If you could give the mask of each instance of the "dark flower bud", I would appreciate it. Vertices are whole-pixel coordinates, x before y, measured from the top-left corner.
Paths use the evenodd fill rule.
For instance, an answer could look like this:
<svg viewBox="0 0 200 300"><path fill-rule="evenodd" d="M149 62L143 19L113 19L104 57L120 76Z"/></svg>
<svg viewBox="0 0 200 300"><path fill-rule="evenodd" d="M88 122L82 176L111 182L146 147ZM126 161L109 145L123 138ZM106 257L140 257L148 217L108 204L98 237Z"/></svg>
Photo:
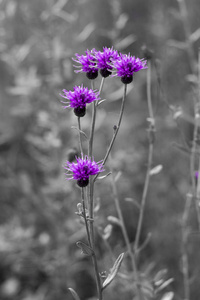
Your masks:
<svg viewBox="0 0 200 300"><path fill-rule="evenodd" d="M78 108L74 108L74 113L77 117L81 117L85 116L86 112L86 107L76 107Z"/></svg>
<svg viewBox="0 0 200 300"><path fill-rule="evenodd" d="M100 70L100 75L101 73L102 77L106 78L113 73L106 68L105 68Z"/></svg>
<svg viewBox="0 0 200 300"><path fill-rule="evenodd" d="M93 80L97 78L98 76L98 70L94 70L96 71L92 70L88 72L87 71L86 75L88 79Z"/></svg>
<svg viewBox="0 0 200 300"><path fill-rule="evenodd" d="M131 75L129 76L122 76L121 79L122 83L126 84L130 84L133 80L133 76Z"/></svg>
<svg viewBox="0 0 200 300"><path fill-rule="evenodd" d="M77 185L80 187L86 187L89 183L89 178L82 178L78 180L77 181Z"/></svg>

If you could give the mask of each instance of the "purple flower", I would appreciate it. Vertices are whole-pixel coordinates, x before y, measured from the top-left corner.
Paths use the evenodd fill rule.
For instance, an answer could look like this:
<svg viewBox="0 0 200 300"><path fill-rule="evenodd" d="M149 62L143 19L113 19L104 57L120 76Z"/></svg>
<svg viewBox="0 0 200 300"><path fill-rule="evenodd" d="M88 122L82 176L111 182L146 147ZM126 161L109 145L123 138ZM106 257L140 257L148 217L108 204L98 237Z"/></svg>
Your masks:
<svg viewBox="0 0 200 300"><path fill-rule="evenodd" d="M100 70L100 75L101 73L102 77L106 77L105 78L112 74L112 70L113 68L111 64L111 63L113 60L117 60L119 58L119 54L118 54L117 50L113 50L113 47L111 48L104 47L103 50L104 51L96 51L95 57L96 57L97 62L97 66Z"/></svg>
<svg viewBox="0 0 200 300"><path fill-rule="evenodd" d="M80 55L76 53L76 55L75 53L76 59L72 58L74 61L81 65L82 66L73 66L81 69L79 70L74 71L77 73L81 72L85 72L87 77L90 79L94 79L97 78L98 74L98 68L97 68L95 55L96 51L95 49L90 50L92 51L87 50L86 52L85 50L86 55Z"/></svg>
<svg viewBox="0 0 200 300"><path fill-rule="evenodd" d="M116 76L121 77L121 81L125 84L128 84L132 82L133 80L133 75L136 71L137 72L142 69L146 69L147 67L146 65L147 61L139 58L134 57L136 56L131 56L129 52L128 56L127 54L121 54L120 56L117 60L113 61L113 65L116 70L116 74L112 76Z"/></svg>
<svg viewBox="0 0 200 300"><path fill-rule="evenodd" d="M88 185L89 181L89 176L98 174L99 173L104 171L102 161L96 163L93 158L93 160L87 156L83 157L83 154L81 158L76 158L77 162L75 164L74 162L70 163L69 160L66 164L64 168L67 170L66 176L67 174L67 180L77 180L77 184L81 187L85 187Z"/></svg>
<svg viewBox="0 0 200 300"><path fill-rule="evenodd" d="M63 91L64 95L60 95L64 98L68 100L65 102L61 102L68 105L62 107L67 108L69 107L74 108L74 112L76 116L81 117L82 117L85 115L86 111L86 104L87 104L100 99L99 97L99 93L91 89L86 88L88 87L83 87L83 85L81 86L76 86L74 87L74 91L68 91L64 89Z"/></svg>

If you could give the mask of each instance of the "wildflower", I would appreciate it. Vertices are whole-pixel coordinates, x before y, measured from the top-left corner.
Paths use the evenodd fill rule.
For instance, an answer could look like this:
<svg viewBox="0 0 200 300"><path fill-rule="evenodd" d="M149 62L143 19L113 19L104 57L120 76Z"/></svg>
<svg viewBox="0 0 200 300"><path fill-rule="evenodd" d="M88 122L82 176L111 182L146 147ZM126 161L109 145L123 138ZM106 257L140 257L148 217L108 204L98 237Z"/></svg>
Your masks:
<svg viewBox="0 0 200 300"><path fill-rule="evenodd" d="M69 180L77 180L77 182L78 186L82 187L86 187L88 185L89 181L89 176L98 174L99 173L104 171L102 161L96 163L93 158L93 160L87 156L83 157L83 154L81 158L76 158L77 162L76 163L74 162L70 163L69 160L66 164L64 168L67 170L66 176L71 176L66 179Z"/></svg>
<svg viewBox="0 0 200 300"><path fill-rule="evenodd" d="M137 72L142 69L146 69L147 67L146 65L147 61L139 58L134 57L136 56L131 56L130 53L128 55L124 54L121 54L121 55L117 60L113 61L113 66L114 66L116 70L116 74L112 76L116 76L121 77L121 80L124 84L128 84L132 82L133 80L133 75L136 71Z"/></svg>
<svg viewBox="0 0 200 300"><path fill-rule="evenodd" d="M74 91L68 91L64 89L63 91L64 95L60 95L64 98L68 100L67 101L62 103L67 104L64 108L68 108L69 107L74 108L74 111L75 115L79 117L83 117L85 115L86 111L86 104L87 104L100 99L99 97L99 93L91 89L86 88L88 87L83 87L83 85L81 86L76 86L74 87Z"/></svg>
<svg viewBox="0 0 200 300"><path fill-rule="evenodd" d="M111 61L115 60L119 58L119 54L118 54L117 50L113 50L113 47L111 48L104 47L103 50L104 51L97 51L95 55L97 62L97 66L100 70L100 74L105 78L112 74L112 70L113 68L111 64Z"/></svg>
<svg viewBox="0 0 200 300"><path fill-rule="evenodd" d="M75 53L76 59L72 58L74 61L82 65L80 66L73 66L81 69L79 70L74 71L77 73L81 72L85 72L87 77L90 79L94 79L97 78L98 74L98 68L96 64L96 60L95 56L96 50L94 49L90 50L92 51L87 50L86 52L85 50L86 55L80 55L76 53L76 55Z"/></svg>

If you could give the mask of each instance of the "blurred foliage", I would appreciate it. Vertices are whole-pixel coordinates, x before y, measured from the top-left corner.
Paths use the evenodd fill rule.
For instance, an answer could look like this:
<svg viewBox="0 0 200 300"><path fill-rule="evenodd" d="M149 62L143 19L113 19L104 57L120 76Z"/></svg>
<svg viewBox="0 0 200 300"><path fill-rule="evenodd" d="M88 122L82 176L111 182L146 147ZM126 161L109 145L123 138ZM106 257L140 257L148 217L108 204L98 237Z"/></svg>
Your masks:
<svg viewBox="0 0 200 300"><path fill-rule="evenodd" d="M63 88L70 89L77 84L88 82L84 75L74 75L72 58L75 53L82 53L87 49L113 46L120 51L143 57L142 46L145 45L152 50L153 71L152 76L152 90L157 129L154 159L154 165L163 164L163 171L152 177L149 191L141 242L145 240L150 231L152 235L150 241L141 254L140 267L149 279L153 280L160 269L168 269L167 278L175 278L169 289L175 292L174 300L178 300L183 298L183 279L181 261L182 248L181 225L185 196L189 188L189 155L180 153L173 145L177 143L183 144L182 136L188 145L192 139L192 125L180 117L178 127L164 102L164 96L173 106L181 106L184 112L191 114L193 108L191 84L184 79L190 72L188 57L184 51L169 45L168 40L184 41L184 33L176 1L142 0L129 1L113 0L42 0L0 0L0 181L0 299L5 300L39 300L72 299L67 287L75 288L82 300L94 297L96 292L91 260L83 257L75 244L77 240L85 240L85 231L83 226L77 219L75 212L79 197L79 191L73 183L65 181L62 165L71 153L71 149L78 146L76 131L69 128L77 123L71 112L62 109L59 94ZM138 213L138 209L129 201L123 200L130 197L140 201L145 177L148 146L146 130L147 125L146 76L144 71L135 78L134 88L129 90L123 122L114 149L113 157L116 171L121 170L122 174L118 183L120 200L130 240L134 242ZM116 121L120 105L120 80L110 78L106 80L103 96L109 100L100 106L98 115L95 139L95 151L97 160L102 158L112 134L112 128ZM102 242L102 231L110 223L107 217L116 215L109 179L97 185L96 197L101 201L97 221L98 229L96 241L100 268L103 271L112 265L112 259L107 250L107 245ZM191 282L191 299L197 299L200 293L199 284L200 239L199 234L190 234L188 248ZM105 292L105 299L131 299L131 283L119 276ZM107 241L116 258L124 248L124 242L118 226L114 223L112 233ZM192 32L199 28L200 0L192 0L192 5L188 5L188 16ZM196 218L194 208L191 208L189 228L191 233L196 231ZM83 123L83 129L87 130L90 123L91 110ZM158 82L160 78L165 95L160 96ZM197 59L197 50L200 45L198 38L194 44L194 51ZM122 272L128 272L128 258L122 267ZM157 294L160 300L162 294Z"/></svg>

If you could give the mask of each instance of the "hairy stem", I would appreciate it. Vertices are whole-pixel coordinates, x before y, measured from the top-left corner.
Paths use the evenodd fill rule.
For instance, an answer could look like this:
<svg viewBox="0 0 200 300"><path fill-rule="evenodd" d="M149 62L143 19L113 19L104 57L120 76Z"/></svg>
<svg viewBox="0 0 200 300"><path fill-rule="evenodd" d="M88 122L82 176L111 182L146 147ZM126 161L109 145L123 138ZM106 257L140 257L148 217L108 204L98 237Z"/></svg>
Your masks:
<svg viewBox="0 0 200 300"><path fill-rule="evenodd" d="M149 135L149 144L148 159L146 175L144 187L142 197L140 211L140 213L137 228L135 241L134 248L135 253L137 253L142 226L146 201L147 193L149 185L150 177L150 172L152 165L153 153L155 134L155 122L153 112L151 96L151 63L149 60L148 64L147 75L147 96L149 115L149 127L148 131Z"/></svg>

